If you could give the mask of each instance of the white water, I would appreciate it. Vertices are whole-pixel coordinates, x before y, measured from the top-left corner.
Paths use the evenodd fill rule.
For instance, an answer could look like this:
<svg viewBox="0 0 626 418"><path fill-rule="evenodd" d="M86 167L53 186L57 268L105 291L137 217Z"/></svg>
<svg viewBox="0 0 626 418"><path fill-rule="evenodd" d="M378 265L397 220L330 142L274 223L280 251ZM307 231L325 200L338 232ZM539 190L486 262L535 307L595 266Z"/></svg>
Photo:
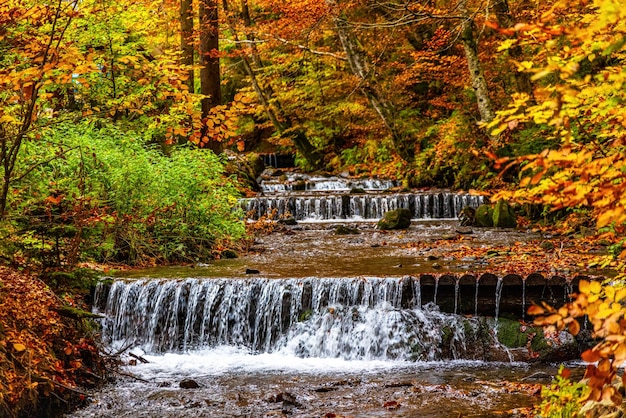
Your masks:
<svg viewBox="0 0 626 418"><path fill-rule="evenodd" d="M224 345L246 348L257 354L276 353L303 358L340 358L346 360L397 360L480 359L486 352L472 348L481 326L477 319L442 313L432 302L422 307L419 292L415 290L417 280L408 276L401 278L371 278L237 279L207 279L115 281L108 292L102 334L104 342L116 344L131 342L149 352L180 352ZM102 305L106 287L100 286L96 295L97 305Z"/></svg>
<svg viewBox="0 0 626 418"><path fill-rule="evenodd" d="M386 212L401 208L410 209L413 219L457 219L463 207L470 206L475 208L484 202L484 197L467 194L455 194L447 192L439 193L415 193L344 195L340 194L322 196L304 195L296 194L242 199L240 203L242 208L251 220L256 220L263 216L273 216L275 219L292 215L297 220L313 220L317 221L329 219L347 221L355 219L380 219Z"/></svg>

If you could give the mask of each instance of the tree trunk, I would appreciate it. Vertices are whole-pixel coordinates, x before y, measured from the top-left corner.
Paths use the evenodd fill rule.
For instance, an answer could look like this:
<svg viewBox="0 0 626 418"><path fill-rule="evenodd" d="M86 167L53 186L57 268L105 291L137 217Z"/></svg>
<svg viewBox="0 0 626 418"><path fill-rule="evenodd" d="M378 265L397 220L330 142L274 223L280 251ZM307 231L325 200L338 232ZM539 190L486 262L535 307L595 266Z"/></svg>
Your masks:
<svg viewBox="0 0 626 418"><path fill-rule="evenodd" d="M201 67L200 74L200 92L205 96L201 102L203 120L206 121L212 108L221 104L220 71L218 51L219 51L218 24L218 14L217 3L212 0L201 0L199 7L200 37L200 63ZM213 138L207 138L208 129L205 122L202 129L202 138L206 140L209 148L218 154L222 151L222 144Z"/></svg>
<svg viewBox="0 0 626 418"><path fill-rule="evenodd" d="M192 41L193 33L193 11L192 0L180 0L180 36L182 57L181 60L181 64L189 66L187 85L190 92L194 93L195 89L194 84L194 71L192 67L194 63L194 49Z"/></svg>
<svg viewBox="0 0 626 418"><path fill-rule="evenodd" d="M392 103L383 96L373 79L367 56L359 45L358 41L350 29L346 20L341 16L335 16L334 23L336 32L347 58L351 72L359 78L360 82L360 89L367 98L374 109L379 116L390 133L396 150L401 157L406 161L412 161L414 157L414 144L401 134L395 122L395 109Z"/></svg>
<svg viewBox="0 0 626 418"><path fill-rule="evenodd" d="M509 9L508 0L496 0L493 4L493 8L495 12L498 24L501 28L511 28L515 25L515 21L512 16ZM529 73L516 71L513 76L514 77L518 92L524 93L528 94L531 99L533 98L533 88L531 78ZM520 45L515 45L508 49L509 56L514 59L518 59L523 57L523 52Z"/></svg>
<svg viewBox="0 0 626 418"><path fill-rule="evenodd" d="M250 60L245 56L241 56L241 62L244 70L250 79L251 83L259 101L263 107L268 118L279 135L290 138L293 142L295 147L305 160L313 167L317 169L322 168L323 160L322 156L318 150L311 144L306 134L301 128L293 127L292 122L288 115L278 114L274 107L270 102L270 97L273 95L271 89L263 88L260 83L252 66ZM241 16L244 24L248 28L251 24L251 20L246 0L241 1L242 12ZM257 65L261 65L261 61L257 51L252 43L252 61ZM234 23L229 19L231 29L235 40L238 41L237 33ZM254 40L253 34L246 34L247 40ZM225 10L229 10L227 0L224 1ZM277 103L278 112L281 112L281 108L279 103Z"/></svg>
<svg viewBox="0 0 626 418"><path fill-rule="evenodd" d="M482 65L479 59L477 42L474 33L474 24L473 20L468 13L465 4L466 0L459 0L459 9L465 17L462 22L461 27L461 39L468 65L472 87L475 93L479 112L481 118L481 122L487 123L493 120L495 115L493 110L491 101L488 94L488 87L483 72Z"/></svg>

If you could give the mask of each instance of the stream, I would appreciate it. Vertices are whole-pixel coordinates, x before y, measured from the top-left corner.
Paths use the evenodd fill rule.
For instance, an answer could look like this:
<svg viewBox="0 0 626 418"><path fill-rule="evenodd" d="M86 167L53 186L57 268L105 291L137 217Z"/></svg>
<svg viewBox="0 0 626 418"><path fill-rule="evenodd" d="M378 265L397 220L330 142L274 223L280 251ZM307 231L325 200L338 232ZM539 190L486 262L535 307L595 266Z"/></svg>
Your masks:
<svg viewBox="0 0 626 418"><path fill-rule="evenodd" d="M112 351L131 346L123 371L135 377L123 378L93 394L88 406L67 416L72 417L456 417L528 416L528 408L538 401L539 383L548 383L560 364L530 361L527 347L509 349L499 342L499 316L518 321L531 301L546 300L552 303L563 303L576 280L485 274L481 259L452 260L433 258L411 244L417 242L435 242L458 233L458 215L464 206L478 207L483 197L438 190L402 193L388 191L394 182L370 179L352 180L335 177L309 177L292 173L279 180L268 176L263 183L264 195L240 202L252 221L267 216L292 216L298 222L257 238L245 257L219 260L191 267L154 268L125 274L97 286L94 311L104 314L102 338ZM521 242L537 238L536 234L519 231L488 229L472 231L472 245L483 246ZM414 216L410 229L398 231L379 231L374 221L395 208L408 208ZM352 227L358 234L336 235L338 225ZM582 364L570 363L574 376L582 374ZM362 190L357 196L349 193L355 186Z"/></svg>

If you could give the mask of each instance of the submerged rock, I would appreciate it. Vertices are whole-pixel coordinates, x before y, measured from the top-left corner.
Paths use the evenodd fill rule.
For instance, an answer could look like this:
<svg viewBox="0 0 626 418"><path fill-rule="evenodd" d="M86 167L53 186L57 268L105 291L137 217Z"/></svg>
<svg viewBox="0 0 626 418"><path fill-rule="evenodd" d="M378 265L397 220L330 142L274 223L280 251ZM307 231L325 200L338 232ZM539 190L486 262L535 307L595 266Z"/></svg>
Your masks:
<svg viewBox="0 0 626 418"><path fill-rule="evenodd" d="M179 383L179 387L184 389L188 389L199 388L199 385L195 380L191 379L184 379Z"/></svg>
<svg viewBox="0 0 626 418"><path fill-rule="evenodd" d="M337 235L353 235L358 234L360 233L358 229L345 226L346 225L341 225L336 228L334 233Z"/></svg>
<svg viewBox="0 0 626 418"><path fill-rule="evenodd" d="M383 218L379 221L377 225L379 229L387 230L400 229L405 229L409 227L411 223L411 218L412 214L409 209L400 208L400 209L393 210L386 212Z"/></svg>

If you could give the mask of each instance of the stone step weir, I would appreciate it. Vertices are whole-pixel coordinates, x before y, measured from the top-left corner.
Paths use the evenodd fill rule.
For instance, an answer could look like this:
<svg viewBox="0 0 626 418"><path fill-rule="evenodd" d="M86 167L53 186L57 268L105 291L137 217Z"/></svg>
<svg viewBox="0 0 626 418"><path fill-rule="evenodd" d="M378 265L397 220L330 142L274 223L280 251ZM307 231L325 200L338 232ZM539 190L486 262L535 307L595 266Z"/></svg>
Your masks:
<svg viewBox="0 0 626 418"><path fill-rule="evenodd" d="M95 297L95 309L105 314L102 333L105 342L133 341L151 352L177 351L224 345L242 346L257 352L270 352L288 349L303 357L340 357L348 359L379 358L435 360L445 358L476 358L471 351L470 335L476 336L481 325L480 316L522 318L529 304L544 301L557 305L562 304L576 288L581 275L570 279L535 274L525 277L514 275L498 276L487 273L479 275L425 274L419 276L387 277L269 279L265 278L230 279L210 279L206 278L118 280L98 284ZM449 330L444 348L442 340L444 328Z"/></svg>
<svg viewBox="0 0 626 418"><path fill-rule="evenodd" d="M258 197L240 200L240 204L250 220L257 220L263 217L270 217L274 219L292 216L298 221L345 220L376 220L382 218L387 211L402 208L410 209L413 219L453 219L458 217L462 209L467 206L476 207L485 202L485 197L463 193L437 192L424 193L366 194L339 194L323 196L309 195L293 195Z"/></svg>
<svg viewBox="0 0 626 418"><path fill-rule="evenodd" d="M317 192L321 193L328 192L345 192L357 189L361 189L368 192L383 191L396 187L397 183L391 180L370 178L362 179L348 179L332 176L333 177L319 176L308 176L300 174L290 174L283 180L277 180L272 178L261 180L260 186L264 194L270 194L290 192Z"/></svg>

